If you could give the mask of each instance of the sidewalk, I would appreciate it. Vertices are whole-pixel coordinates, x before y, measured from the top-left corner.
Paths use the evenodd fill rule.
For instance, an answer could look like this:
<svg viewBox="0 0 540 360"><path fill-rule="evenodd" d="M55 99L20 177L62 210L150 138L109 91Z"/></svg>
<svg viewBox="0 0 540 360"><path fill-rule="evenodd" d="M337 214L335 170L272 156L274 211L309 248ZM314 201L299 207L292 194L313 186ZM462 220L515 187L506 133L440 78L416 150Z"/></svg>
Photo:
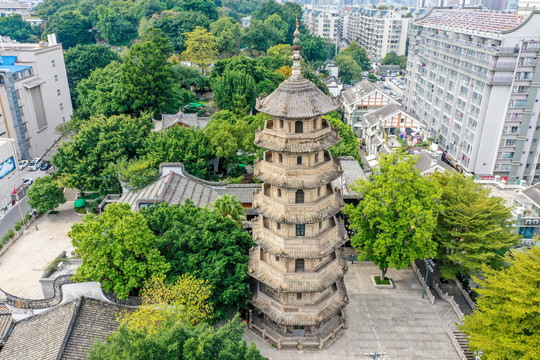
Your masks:
<svg viewBox="0 0 540 360"><path fill-rule="evenodd" d="M35 299L43 298L41 287L39 280L42 276L46 268L62 251L66 250L67 256L71 256L73 249L70 239L67 234L71 229L72 223L79 222L82 218L73 211L73 202L68 202L58 207L58 215L42 215L37 221L38 231L35 230L35 226L31 226L28 233L20 237L0 258L0 289L19 297Z"/></svg>

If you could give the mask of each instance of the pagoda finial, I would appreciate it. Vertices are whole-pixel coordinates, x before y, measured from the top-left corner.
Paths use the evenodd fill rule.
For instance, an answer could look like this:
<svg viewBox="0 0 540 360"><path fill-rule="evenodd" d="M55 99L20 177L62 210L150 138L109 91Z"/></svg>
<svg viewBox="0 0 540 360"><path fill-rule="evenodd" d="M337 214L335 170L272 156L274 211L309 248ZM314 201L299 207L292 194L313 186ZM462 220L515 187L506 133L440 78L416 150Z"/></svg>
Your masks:
<svg viewBox="0 0 540 360"><path fill-rule="evenodd" d="M301 67L300 63L301 57L300 52L301 46L300 48L300 43L299 34L300 36L299 27L299 23L297 18L296 20L296 29L294 33L292 62L293 61L291 78L296 78L301 77Z"/></svg>

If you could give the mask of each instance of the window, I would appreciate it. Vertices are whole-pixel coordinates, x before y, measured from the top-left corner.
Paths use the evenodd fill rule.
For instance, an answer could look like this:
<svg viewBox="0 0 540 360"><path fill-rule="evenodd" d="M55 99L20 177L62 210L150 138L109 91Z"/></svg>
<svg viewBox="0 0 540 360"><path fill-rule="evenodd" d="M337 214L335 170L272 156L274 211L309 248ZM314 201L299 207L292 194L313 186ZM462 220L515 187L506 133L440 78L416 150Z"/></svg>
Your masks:
<svg viewBox="0 0 540 360"><path fill-rule="evenodd" d="M282 163L283 161L283 155L281 154L279 154L279 162Z"/></svg>
<svg viewBox="0 0 540 360"><path fill-rule="evenodd" d="M295 262L295 272L304 272L304 266L305 264L304 259L296 259Z"/></svg>
<svg viewBox="0 0 540 360"><path fill-rule="evenodd" d="M16 91L16 95L17 99L21 99L20 93L20 89L17 89Z"/></svg>
<svg viewBox="0 0 540 360"><path fill-rule="evenodd" d="M298 156L297 159L297 165L302 165L302 156Z"/></svg>
<svg viewBox="0 0 540 360"><path fill-rule="evenodd" d="M60 103L59 108L60 106L60 110L63 110L64 108L63 103Z"/></svg>
<svg viewBox="0 0 540 360"><path fill-rule="evenodd" d="M320 197L321 195L321 190L320 186L317 190L317 197Z"/></svg>
<svg viewBox="0 0 540 360"><path fill-rule="evenodd" d="M296 224L296 236L305 236L305 224Z"/></svg>
<svg viewBox="0 0 540 360"><path fill-rule="evenodd" d="M60 96L61 94L61 90L59 89L57 89L57 95Z"/></svg>
<svg viewBox="0 0 540 360"><path fill-rule="evenodd" d="M281 223L277 223L276 228L278 229L276 230L281 230Z"/></svg>
<svg viewBox="0 0 540 360"><path fill-rule="evenodd" d="M506 139L506 146L514 146L516 144L517 140L515 139Z"/></svg>
<svg viewBox="0 0 540 360"><path fill-rule="evenodd" d="M57 66L55 64L55 60L51 60L51 64L52 66L53 67Z"/></svg>
<svg viewBox="0 0 540 360"><path fill-rule="evenodd" d="M58 75L54 75L54 78L55 82L58 82Z"/></svg>
<svg viewBox="0 0 540 360"><path fill-rule="evenodd" d="M302 298L302 294L301 293L297 293L297 300L301 300Z"/></svg>
<svg viewBox="0 0 540 360"><path fill-rule="evenodd" d="M277 196L280 197L282 196L282 191L279 187L277 190Z"/></svg>
<svg viewBox="0 0 540 360"><path fill-rule="evenodd" d="M302 190L297 190L296 192L295 199L295 203L299 204L300 203L304 203L304 191Z"/></svg>
<svg viewBox="0 0 540 360"><path fill-rule="evenodd" d="M282 120L280 120L280 128L283 128L284 126L284 121Z"/></svg>
<svg viewBox="0 0 540 360"><path fill-rule="evenodd" d="M512 159L514 156L514 152L502 152L501 154L501 158L504 159Z"/></svg>
<svg viewBox="0 0 540 360"><path fill-rule="evenodd" d="M296 121L295 124L295 133L303 133L303 125L302 121Z"/></svg>
<svg viewBox="0 0 540 360"><path fill-rule="evenodd" d="M319 154L317 154L319 153L315 154L314 158L315 164L317 164L319 160Z"/></svg>

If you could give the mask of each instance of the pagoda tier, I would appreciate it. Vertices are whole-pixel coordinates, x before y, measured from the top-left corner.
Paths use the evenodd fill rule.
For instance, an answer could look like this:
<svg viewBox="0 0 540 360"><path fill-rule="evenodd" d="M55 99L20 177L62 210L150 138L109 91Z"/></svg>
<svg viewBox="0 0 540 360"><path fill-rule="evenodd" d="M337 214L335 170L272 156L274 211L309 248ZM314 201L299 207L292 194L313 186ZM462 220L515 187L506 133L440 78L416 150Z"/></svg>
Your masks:
<svg viewBox="0 0 540 360"><path fill-rule="evenodd" d="M296 125L297 121L274 118L266 121L264 129L257 132L255 138L255 144L260 147L270 150L286 152L313 152L327 149L334 145L338 144L341 140L336 130L332 129L327 119L319 117L308 121L307 120L305 126L310 133L295 133ZM287 129L285 133L282 129Z"/></svg>
<svg viewBox="0 0 540 360"><path fill-rule="evenodd" d="M343 310L348 301L343 279L347 269L346 261L340 248L348 239L342 222L335 215L345 206L340 189L332 186L332 182L341 176L342 171L327 149L341 141L338 133L322 115L337 108L336 104L313 84L301 76L298 31L294 39L292 75L267 97L257 101L257 110L273 116L256 135L255 144L266 149L263 159L255 162L254 175L264 182L262 188L255 191L253 198L253 209L260 215L253 225L253 239L256 245L250 252L249 273L253 280L251 303L255 309L250 318L250 328L259 331L263 339L267 336L277 343L278 350L284 344L316 344L320 350L344 327Z"/></svg>
<svg viewBox="0 0 540 360"><path fill-rule="evenodd" d="M260 217L253 222L253 239L266 252L272 255L287 258L303 258L307 259L327 256L345 243L348 239L345 228L342 222L337 221L335 217L329 218L326 222L320 225L324 230L313 237L307 237L300 238L287 231L286 227L280 224L278 229L278 223L273 222L269 219ZM308 225L306 231L311 232L312 230L308 227L319 227L319 223Z"/></svg>

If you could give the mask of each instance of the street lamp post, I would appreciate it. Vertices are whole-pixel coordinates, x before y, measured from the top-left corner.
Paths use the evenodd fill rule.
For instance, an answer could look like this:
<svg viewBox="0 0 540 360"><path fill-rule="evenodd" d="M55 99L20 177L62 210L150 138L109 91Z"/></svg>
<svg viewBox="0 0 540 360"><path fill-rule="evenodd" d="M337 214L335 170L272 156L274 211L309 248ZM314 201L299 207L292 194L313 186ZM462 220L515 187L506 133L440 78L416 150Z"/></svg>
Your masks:
<svg viewBox="0 0 540 360"><path fill-rule="evenodd" d="M370 359L374 360L378 360L380 356L386 356L386 354L385 352L379 353L376 351L373 353L365 353L365 356L369 358ZM380 359L383 360L390 360L388 359Z"/></svg>
<svg viewBox="0 0 540 360"><path fill-rule="evenodd" d="M426 259L425 261L426 269L426 273L424 285L423 289L422 298L424 298L427 286L428 276L430 272L433 272L433 266L432 268L433 263L431 259Z"/></svg>
<svg viewBox="0 0 540 360"><path fill-rule="evenodd" d="M36 211L36 209L32 209L32 214L33 218L36 231L38 231L39 230L37 224L35 215Z"/></svg>

